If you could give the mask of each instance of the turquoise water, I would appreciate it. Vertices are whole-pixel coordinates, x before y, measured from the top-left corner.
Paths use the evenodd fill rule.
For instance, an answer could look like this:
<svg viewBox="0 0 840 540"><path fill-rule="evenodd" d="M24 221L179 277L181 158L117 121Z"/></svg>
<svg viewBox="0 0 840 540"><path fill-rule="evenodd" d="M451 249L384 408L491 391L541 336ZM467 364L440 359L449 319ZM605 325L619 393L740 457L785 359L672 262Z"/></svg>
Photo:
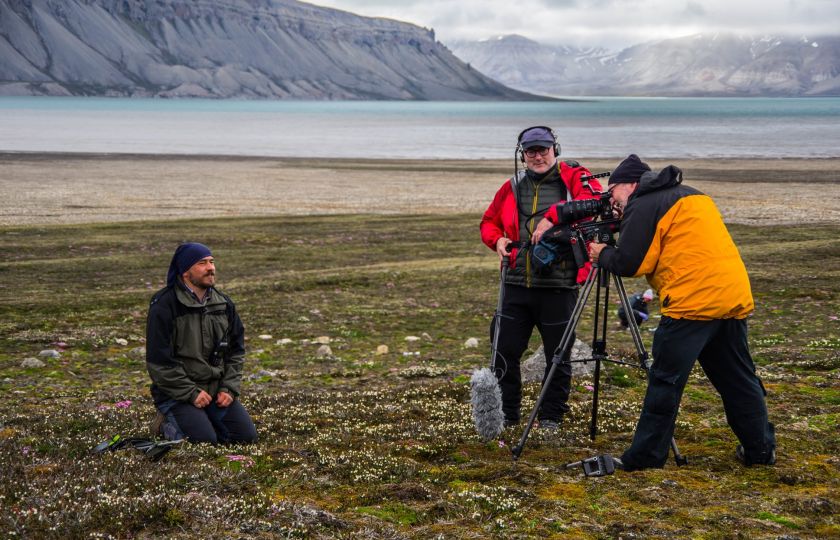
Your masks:
<svg viewBox="0 0 840 540"><path fill-rule="evenodd" d="M555 127L565 156L614 157L634 152L647 157L840 157L840 98L594 98L564 102L338 102L128 99L124 98L46 98L1 97L0 102L0 151L39 151L249 155L354 158L507 158L513 155L516 136L523 127L539 124Z"/></svg>

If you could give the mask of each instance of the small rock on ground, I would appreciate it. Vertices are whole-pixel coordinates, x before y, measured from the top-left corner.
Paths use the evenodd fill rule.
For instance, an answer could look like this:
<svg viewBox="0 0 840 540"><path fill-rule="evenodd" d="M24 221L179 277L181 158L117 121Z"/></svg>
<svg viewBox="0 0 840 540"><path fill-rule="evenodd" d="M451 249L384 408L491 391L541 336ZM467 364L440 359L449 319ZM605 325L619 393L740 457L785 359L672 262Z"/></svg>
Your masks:
<svg viewBox="0 0 840 540"><path fill-rule="evenodd" d="M45 366L46 364L42 361L37 358L32 357L28 357L23 360L21 364L21 368L40 368Z"/></svg>
<svg viewBox="0 0 840 540"><path fill-rule="evenodd" d="M543 346L541 345L537 351L530 357L522 363L521 368L523 382L540 382L543 376L546 362ZM591 358L592 354L591 348L579 339L573 344L571 358L573 361ZM590 375L594 372L595 364L593 360L592 362L572 362L572 377L578 377Z"/></svg>

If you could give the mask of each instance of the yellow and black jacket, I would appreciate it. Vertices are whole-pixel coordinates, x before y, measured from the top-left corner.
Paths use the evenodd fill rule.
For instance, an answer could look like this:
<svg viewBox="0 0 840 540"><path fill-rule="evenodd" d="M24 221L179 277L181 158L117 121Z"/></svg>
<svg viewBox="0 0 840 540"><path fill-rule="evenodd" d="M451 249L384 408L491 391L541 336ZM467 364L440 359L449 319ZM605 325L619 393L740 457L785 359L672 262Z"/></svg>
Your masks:
<svg viewBox="0 0 840 540"><path fill-rule="evenodd" d="M745 266L716 206L710 197L693 188L682 185L682 170L672 165L657 173L649 172L642 175L639 185L629 200L622 217L618 248L604 248L599 259L600 266L620 276L644 276L659 295L662 314L677 319L703 320L745 318L753 311L754 306L749 279Z"/></svg>

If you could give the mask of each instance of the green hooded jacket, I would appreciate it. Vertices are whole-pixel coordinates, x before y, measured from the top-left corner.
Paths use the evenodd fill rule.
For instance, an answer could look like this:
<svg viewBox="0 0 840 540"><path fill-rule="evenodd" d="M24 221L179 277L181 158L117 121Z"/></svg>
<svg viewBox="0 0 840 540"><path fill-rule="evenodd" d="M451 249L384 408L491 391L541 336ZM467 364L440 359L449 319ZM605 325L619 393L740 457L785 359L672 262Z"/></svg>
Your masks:
<svg viewBox="0 0 840 540"><path fill-rule="evenodd" d="M147 320L146 365L152 381L151 392L156 404L172 399L191 404L202 389L214 397L222 390L235 397L240 395L242 370L244 359L244 327L230 298L213 288L208 289L206 302L200 303L179 283L161 290L152 297ZM213 360L214 353L224 341L228 343L227 350L218 355L218 360Z"/></svg>

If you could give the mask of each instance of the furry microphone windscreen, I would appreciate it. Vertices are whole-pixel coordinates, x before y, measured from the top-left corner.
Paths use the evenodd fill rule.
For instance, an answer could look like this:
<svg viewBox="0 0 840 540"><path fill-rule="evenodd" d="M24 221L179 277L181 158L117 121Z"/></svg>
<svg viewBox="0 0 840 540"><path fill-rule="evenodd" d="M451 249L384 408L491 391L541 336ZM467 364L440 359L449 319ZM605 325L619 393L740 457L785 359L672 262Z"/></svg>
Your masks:
<svg viewBox="0 0 840 540"><path fill-rule="evenodd" d="M482 368L474 371L470 381L471 387L471 400L473 420L480 438L486 442L499 436L504 428L504 417L502 409L502 400L501 391L496 377L489 368Z"/></svg>

